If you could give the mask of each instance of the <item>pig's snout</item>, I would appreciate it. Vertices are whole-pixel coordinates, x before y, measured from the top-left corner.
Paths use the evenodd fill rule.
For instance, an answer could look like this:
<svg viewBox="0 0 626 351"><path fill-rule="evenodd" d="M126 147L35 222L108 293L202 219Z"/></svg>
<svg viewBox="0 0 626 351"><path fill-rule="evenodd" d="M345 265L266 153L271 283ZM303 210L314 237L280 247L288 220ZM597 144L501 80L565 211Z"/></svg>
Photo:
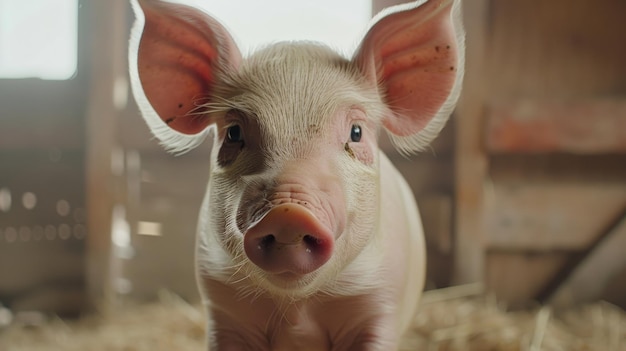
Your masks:
<svg viewBox="0 0 626 351"><path fill-rule="evenodd" d="M276 274L301 275L313 272L327 262L332 253L334 239L330 231L323 226L310 211L301 205L293 204L283 204L273 208L257 223L247 230L244 236L244 248L247 256L256 265L267 272Z"/></svg>

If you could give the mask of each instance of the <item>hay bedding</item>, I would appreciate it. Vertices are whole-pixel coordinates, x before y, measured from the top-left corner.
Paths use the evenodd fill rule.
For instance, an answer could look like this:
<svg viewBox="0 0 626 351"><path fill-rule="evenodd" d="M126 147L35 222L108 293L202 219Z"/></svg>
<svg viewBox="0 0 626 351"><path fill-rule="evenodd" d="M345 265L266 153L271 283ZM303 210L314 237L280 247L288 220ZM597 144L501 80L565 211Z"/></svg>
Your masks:
<svg viewBox="0 0 626 351"><path fill-rule="evenodd" d="M450 351L454 350L473 351L558 351L596 350L601 351L626 351L626 312L605 302L572 310L555 313L548 307L541 307L534 310L507 312L494 298L476 293L476 287L466 286L425 292L420 311L416 317L413 333L404 343L404 350ZM76 321L51 320L39 326L24 326L16 323L0 331L0 351L86 351L156 351L161 350L204 351L204 323L203 314L197 306L191 306L175 296L165 293L157 304L126 306L107 316L92 316Z"/></svg>

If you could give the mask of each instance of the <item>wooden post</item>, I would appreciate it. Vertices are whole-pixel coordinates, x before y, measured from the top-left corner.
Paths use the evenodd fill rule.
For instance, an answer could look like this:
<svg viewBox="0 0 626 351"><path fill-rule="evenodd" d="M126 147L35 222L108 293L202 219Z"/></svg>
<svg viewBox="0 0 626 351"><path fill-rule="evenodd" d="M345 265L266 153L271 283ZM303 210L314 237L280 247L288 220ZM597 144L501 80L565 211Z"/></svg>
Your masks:
<svg viewBox="0 0 626 351"><path fill-rule="evenodd" d="M487 78L484 73L483 62L485 60L488 0L473 0L463 2L464 25L466 32L466 56L464 85L455 116L456 120L456 150L455 154L457 199L455 228L455 257L453 282L458 284L483 281L484 272L484 231L483 210L484 206L483 189L487 168L487 161L481 138L482 134Z"/></svg>
<svg viewBox="0 0 626 351"><path fill-rule="evenodd" d="M128 38L127 17L128 5L126 0L91 1L81 9L89 20L88 26L92 45L86 58L90 63L90 90L87 112L86 142L87 152L86 181L87 185L86 200L88 232L86 246L86 276L89 302L92 308L103 303L111 291L111 283L109 275L109 266L111 250L111 219L112 209L115 202L114 179L111 175L111 151L116 142L116 119L119 114L114 105L114 90L118 79L126 77L127 63L126 49Z"/></svg>

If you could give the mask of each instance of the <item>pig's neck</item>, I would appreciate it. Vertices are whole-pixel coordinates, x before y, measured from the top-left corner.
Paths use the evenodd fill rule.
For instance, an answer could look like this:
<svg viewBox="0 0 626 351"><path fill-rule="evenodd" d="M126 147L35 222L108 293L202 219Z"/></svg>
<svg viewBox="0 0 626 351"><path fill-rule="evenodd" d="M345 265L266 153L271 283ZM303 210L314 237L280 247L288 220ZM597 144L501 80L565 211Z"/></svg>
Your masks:
<svg viewBox="0 0 626 351"><path fill-rule="evenodd" d="M376 338L378 342L386 342L383 336L393 334L395 320L381 301L381 296L376 294L348 297L315 296L288 303L267 296L241 297L233 287L214 280L204 280L210 294L207 308L213 322L214 345L219 349L231 347L244 350L351 350L357 345L367 343ZM373 334L379 336L372 339Z"/></svg>

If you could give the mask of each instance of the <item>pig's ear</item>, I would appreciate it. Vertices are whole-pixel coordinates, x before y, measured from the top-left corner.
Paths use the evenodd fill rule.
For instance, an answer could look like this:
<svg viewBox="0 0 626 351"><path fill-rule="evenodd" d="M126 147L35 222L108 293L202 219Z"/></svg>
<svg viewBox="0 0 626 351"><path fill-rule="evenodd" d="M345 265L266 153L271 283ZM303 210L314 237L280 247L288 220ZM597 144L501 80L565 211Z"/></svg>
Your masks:
<svg viewBox="0 0 626 351"><path fill-rule="evenodd" d="M224 27L211 17L191 7L153 0L132 0L136 21L132 31L129 50L130 75L134 96L146 121L152 132L168 150L175 152L184 152L200 144L215 121L201 107L211 102L216 81L223 72L235 69L241 60L241 56L233 40Z"/></svg>
<svg viewBox="0 0 626 351"><path fill-rule="evenodd" d="M383 118L383 124L397 148L406 153L418 151L426 147L444 126L458 99L462 82L464 59L464 33L462 29L460 17L460 5L458 0L431 0L427 2L419 1L393 7L379 15L363 40L353 60L370 81L377 85L384 100L390 109L390 113Z"/></svg>

